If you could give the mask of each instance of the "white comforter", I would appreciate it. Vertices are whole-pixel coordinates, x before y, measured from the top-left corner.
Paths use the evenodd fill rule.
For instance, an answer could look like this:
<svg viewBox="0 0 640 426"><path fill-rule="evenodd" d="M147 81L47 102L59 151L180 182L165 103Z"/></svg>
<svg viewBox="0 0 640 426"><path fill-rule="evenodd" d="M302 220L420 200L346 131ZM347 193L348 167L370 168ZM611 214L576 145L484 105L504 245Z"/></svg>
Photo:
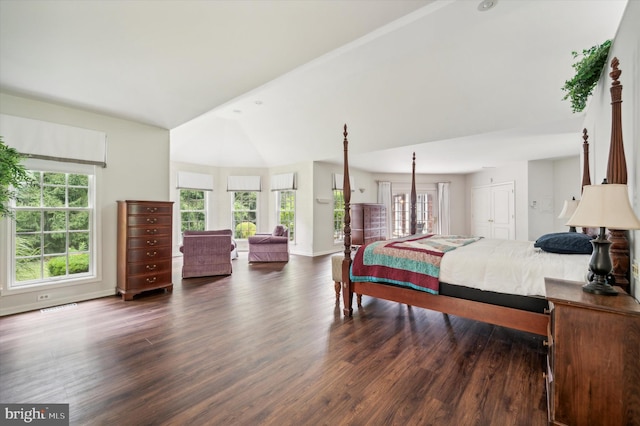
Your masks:
<svg viewBox="0 0 640 426"><path fill-rule="evenodd" d="M534 295L545 296L544 278L547 277L585 282L590 255L564 255L545 252L533 246L533 242L524 241L483 239L476 242L446 253L441 261L439 281L446 283L476 288L482 290L521 295Z"/></svg>

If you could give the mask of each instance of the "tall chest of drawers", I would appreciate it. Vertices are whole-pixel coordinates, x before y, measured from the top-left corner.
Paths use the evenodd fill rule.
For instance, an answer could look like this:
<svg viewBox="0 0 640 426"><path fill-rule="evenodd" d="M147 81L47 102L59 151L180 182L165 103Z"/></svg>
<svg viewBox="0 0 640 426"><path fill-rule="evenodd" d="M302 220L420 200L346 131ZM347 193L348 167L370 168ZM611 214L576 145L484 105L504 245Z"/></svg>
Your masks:
<svg viewBox="0 0 640 426"><path fill-rule="evenodd" d="M352 245L363 245L372 242L387 239L386 230L386 209L383 204L363 203L351 204L350 209L352 234Z"/></svg>
<svg viewBox="0 0 640 426"><path fill-rule="evenodd" d="M171 261L172 251L172 220L173 202L147 201L139 201L128 200L117 202L117 292L122 295L123 300L131 300L135 295L145 291L162 288L169 292L173 290Z"/></svg>

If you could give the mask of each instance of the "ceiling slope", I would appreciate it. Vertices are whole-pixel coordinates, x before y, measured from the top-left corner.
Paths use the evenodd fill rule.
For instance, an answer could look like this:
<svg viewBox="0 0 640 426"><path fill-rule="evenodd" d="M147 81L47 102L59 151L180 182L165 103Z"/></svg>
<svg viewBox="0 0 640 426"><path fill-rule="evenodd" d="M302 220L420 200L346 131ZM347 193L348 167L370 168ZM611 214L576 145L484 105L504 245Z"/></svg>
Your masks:
<svg viewBox="0 0 640 426"><path fill-rule="evenodd" d="M412 151L417 151L419 173L466 173L505 162L578 155L582 115L572 114L560 88L572 74L572 53L613 38L625 6L625 0L498 0L491 10L479 13L476 0L395 1L340 0L334 1L103 1L0 1L0 88L4 91L70 105L171 129L171 160L225 167L268 167L310 161L341 162L343 124L349 124L351 165L368 171L407 172Z"/></svg>

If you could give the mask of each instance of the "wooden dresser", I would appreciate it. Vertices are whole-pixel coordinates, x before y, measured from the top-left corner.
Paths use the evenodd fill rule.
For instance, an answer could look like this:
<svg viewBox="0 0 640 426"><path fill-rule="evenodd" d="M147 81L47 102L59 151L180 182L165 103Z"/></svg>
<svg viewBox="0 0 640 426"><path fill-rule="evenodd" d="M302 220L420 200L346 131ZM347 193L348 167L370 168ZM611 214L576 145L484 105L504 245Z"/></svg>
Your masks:
<svg viewBox="0 0 640 426"><path fill-rule="evenodd" d="M352 232L351 235L353 245L363 245L372 242L386 239L386 210L383 204L354 203L350 205L351 223Z"/></svg>
<svg viewBox="0 0 640 426"><path fill-rule="evenodd" d="M640 306L634 298L624 293L614 296L593 295L582 291L581 283L546 278L545 282L547 298L552 306L548 340L549 349L548 360L548 370L546 375L549 423L556 425L640 425Z"/></svg>
<svg viewBox="0 0 640 426"><path fill-rule="evenodd" d="M163 288L171 293L173 287L172 280L172 220L173 202L143 201L128 201L118 201L117 222L117 292L121 294L124 300L131 300L136 294L149 290Z"/></svg>

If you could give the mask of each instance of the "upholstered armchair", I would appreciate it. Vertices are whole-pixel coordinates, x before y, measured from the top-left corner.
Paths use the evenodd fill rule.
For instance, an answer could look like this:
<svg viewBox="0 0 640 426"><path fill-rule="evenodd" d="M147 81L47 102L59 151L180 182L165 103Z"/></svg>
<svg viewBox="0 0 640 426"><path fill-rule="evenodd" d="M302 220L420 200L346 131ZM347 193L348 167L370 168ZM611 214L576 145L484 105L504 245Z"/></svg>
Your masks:
<svg viewBox="0 0 640 426"><path fill-rule="evenodd" d="M183 255L182 278L198 277L220 275L228 275L232 273L232 264L231 262L234 251L236 250L235 243L232 239L232 231L228 229L226 230L194 231L185 231L183 235L183 245L179 248Z"/></svg>
<svg viewBox="0 0 640 426"><path fill-rule="evenodd" d="M289 258L289 245L288 247L289 238L288 229L281 225L277 225L272 233L268 234L256 234L248 238L249 251L248 258L248 262L288 262Z"/></svg>

